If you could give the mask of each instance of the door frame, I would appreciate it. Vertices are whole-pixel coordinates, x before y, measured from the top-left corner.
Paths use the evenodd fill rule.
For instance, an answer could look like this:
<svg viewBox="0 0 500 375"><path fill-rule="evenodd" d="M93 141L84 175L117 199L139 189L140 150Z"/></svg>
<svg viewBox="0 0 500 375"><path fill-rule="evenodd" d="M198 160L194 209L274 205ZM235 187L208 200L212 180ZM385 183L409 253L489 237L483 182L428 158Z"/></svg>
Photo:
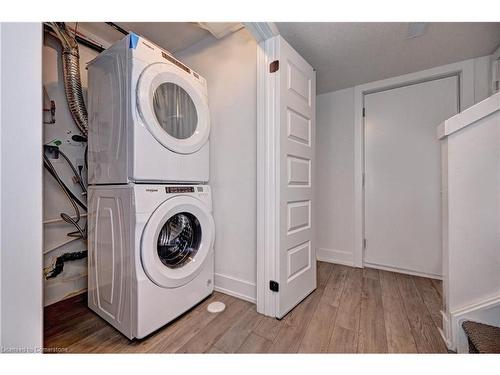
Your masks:
<svg viewBox="0 0 500 375"><path fill-rule="evenodd" d="M277 260L280 229L279 224L279 191L278 187L279 175L279 135L276 131L276 119L280 108L275 101L277 86L276 75L269 74L269 64L276 59L278 40L274 35L259 42L257 46L257 229L256 302L258 312L265 315L275 317L277 312L277 294L269 289L266 284L266 280L276 280L278 264Z"/></svg>
<svg viewBox="0 0 500 375"><path fill-rule="evenodd" d="M474 104L474 59L469 59L464 61L417 72L399 76L354 87L354 247L353 266L364 268L364 188L363 184L365 163L364 162L365 155L364 124L363 112L365 95L373 93L428 81L457 75L459 80L459 106L460 112ZM436 126L436 138L438 130Z"/></svg>
<svg viewBox="0 0 500 375"><path fill-rule="evenodd" d="M406 83L396 86L372 91L364 93L363 98L364 102L365 114L363 118L363 136L366 141L366 115L368 111L365 100L367 95L375 94L393 90L395 89L411 87L412 86L449 78L456 78L455 94L456 94L457 113L460 112L460 75L456 72L448 75L433 77L415 82ZM443 273L439 274L415 271L405 268L366 262L366 243L364 242L363 251L363 267L367 266L373 268L395 272L399 272L434 279L442 279ZM366 142L364 142L363 153L363 168L364 174L363 183L363 236L366 241L366 212L365 208L366 202L366 164L367 160L366 151ZM440 206L439 221L439 231L442 235L443 227L443 210ZM438 163L441 165L441 155L439 155ZM440 183L438 189L441 190L441 174L440 177ZM436 132L439 129L439 125L435 127ZM436 136L436 141L438 142L438 136ZM440 241L441 247L442 249L442 242Z"/></svg>
<svg viewBox="0 0 500 375"><path fill-rule="evenodd" d="M257 41L257 125L257 199L256 226L257 231L256 252L256 304L257 312L267 316L276 317L278 304L277 293L271 291L267 284L269 280L275 280L278 274L277 265L279 234L279 191L278 187L279 175L279 135L276 131L276 120L279 110L279 106L275 101L275 95L277 88L276 75L269 74L269 64L276 59L279 42L278 36L279 32L274 23L267 23L244 23L247 29Z"/></svg>

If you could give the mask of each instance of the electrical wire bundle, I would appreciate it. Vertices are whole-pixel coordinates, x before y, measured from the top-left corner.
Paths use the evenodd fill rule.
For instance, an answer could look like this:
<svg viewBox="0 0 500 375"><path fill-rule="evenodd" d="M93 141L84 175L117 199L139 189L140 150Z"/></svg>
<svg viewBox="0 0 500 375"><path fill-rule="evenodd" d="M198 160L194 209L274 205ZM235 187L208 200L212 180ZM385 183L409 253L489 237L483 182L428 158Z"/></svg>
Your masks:
<svg viewBox="0 0 500 375"><path fill-rule="evenodd" d="M80 211L78 207L79 205L83 210L87 211L87 208L85 204L81 202L61 179L53 165L44 152L43 159L44 157L44 166L57 182L73 207L75 211L75 220L69 215L65 213L60 214L61 218L68 223L73 225L78 230L68 233L68 236L85 239L87 238L87 224L82 228L79 224L81 217ZM46 151L62 156L68 164L72 170L76 179L84 192L88 191L83 181L81 174L81 169L79 173L72 163L63 151L56 146L46 145L44 147Z"/></svg>

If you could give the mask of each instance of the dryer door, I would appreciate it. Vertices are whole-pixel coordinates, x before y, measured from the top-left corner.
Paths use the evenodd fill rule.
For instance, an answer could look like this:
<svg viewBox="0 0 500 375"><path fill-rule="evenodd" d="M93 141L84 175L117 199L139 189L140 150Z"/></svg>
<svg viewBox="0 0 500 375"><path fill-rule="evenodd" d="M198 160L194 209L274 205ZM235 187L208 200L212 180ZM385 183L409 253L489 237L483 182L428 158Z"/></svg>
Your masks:
<svg viewBox="0 0 500 375"><path fill-rule="evenodd" d="M179 68L165 63L155 63L146 68L140 76L137 88L137 104L139 112L148 129L158 142L172 151L183 154L189 154L198 151L208 140L210 129L209 112L206 98L199 88L196 79L187 73L179 72Z"/></svg>
<svg viewBox="0 0 500 375"><path fill-rule="evenodd" d="M166 201L155 210L145 227L141 242L141 259L144 270L150 279L159 286L170 288L182 286L196 277L200 271L214 243L214 221L205 204L195 198L188 196L176 196Z"/></svg>

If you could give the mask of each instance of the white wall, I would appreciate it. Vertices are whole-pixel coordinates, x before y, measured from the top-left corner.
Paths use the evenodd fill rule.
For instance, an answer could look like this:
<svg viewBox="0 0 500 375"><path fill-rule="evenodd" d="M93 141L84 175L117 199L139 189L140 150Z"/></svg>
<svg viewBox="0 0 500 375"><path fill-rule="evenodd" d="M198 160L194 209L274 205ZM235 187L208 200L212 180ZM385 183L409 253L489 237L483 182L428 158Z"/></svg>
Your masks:
<svg viewBox="0 0 500 375"><path fill-rule="evenodd" d="M316 221L317 225L317 258L321 260L332 261L349 265L353 265L354 232L354 88L349 88L317 96L316 106L317 110L316 143L317 161Z"/></svg>
<svg viewBox="0 0 500 375"><path fill-rule="evenodd" d="M483 100L492 94L491 87L492 74L491 65L491 56L484 56L477 58L473 59L474 63L474 102L477 103Z"/></svg>
<svg viewBox="0 0 500 375"><path fill-rule="evenodd" d="M318 180L316 198L319 203L316 213L317 217L318 259L333 262L353 265L354 261L355 234L354 229L354 158L355 147L354 140L354 88L348 88L343 90L317 95L317 176ZM474 59L474 102L477 103L490 95L490 82L491 78L490 56L485 56Z"/></svg>
<svg viewBox="0 0 500 375"><path fill-rule="evenodd" d="M176 54L178 58L204 76L207 80L211 121L210 152L210 183L212 187L214 216L216 227L215 256L215 289L255 302L256 294L256 111L256 43L247 30L243 29L220 40L210 37Z"/></svg>
<svg viewBox="0 0 500 375"><path fill-rule="evenodd" d="M1 208L0 227L0 274L1 326L0 346L3 351L16 348L23 351L42 348L42 164L41 152L42 132L42 90L41 77L42 25L38 23L1 23L0 54L1 58L0 89L1 104L0 109L1 118L0 157L0 204Z"/></svg>

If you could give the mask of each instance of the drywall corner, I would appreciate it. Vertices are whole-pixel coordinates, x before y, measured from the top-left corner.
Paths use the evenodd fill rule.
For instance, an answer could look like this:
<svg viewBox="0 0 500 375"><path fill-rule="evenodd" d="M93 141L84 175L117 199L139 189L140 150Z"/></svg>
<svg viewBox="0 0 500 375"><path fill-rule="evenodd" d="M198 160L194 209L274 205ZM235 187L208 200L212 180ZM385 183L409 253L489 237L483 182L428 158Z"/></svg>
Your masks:
<svg viewBox="0 0 500 375"><path fill-rule="evenodd" d="M333 92L318 95L316 104L317 112L316 140L317 144L316 152L317 162L316 207L317 239L317 259L329 262L354 265L354 117L354 87Z"/></svg>
<svg viewBox="0 0 500 375"><path fill-rule="evenodd" d="M1 333L1 352L40 352L43 345L42 282L42 157L41 153L42 121L42 84L41 79L42 27L41 23L1 23L0 28L0 53L2 57L0 76L1 117L0 160L0 202L1 208L0 227L1 235L0 239Z"/></svg>
<svg viewBox="0 0 500 375"><path fill-rule="evenodd" d="M256 188L257 158L256 148L257 142L257 42L245 28L218 40L210 36L186 49L176 53L176 57L202 75L207 81L208 97L211 119L210 152L210 184L212 188L213 212L216 229L215 250L215 289L255 303L256 293L256 228L257 192Z"/></svg>

